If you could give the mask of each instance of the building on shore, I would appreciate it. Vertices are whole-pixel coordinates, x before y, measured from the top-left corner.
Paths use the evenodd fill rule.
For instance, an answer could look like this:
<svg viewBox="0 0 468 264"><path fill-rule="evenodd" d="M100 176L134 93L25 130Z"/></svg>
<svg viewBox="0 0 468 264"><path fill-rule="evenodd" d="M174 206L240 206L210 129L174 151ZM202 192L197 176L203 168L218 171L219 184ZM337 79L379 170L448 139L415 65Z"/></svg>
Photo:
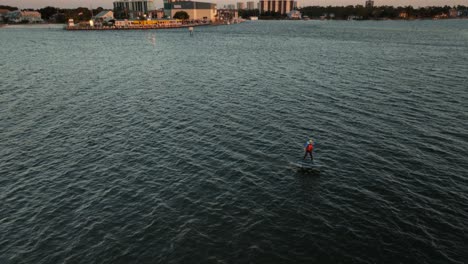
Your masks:
<svg viewBox="0 0 468 264"><path fill-rule="evenodd" d="M176 13L181 11L186 12L189 16L189 20L197 20L214 21L216 18L216 4L204 2L185 1L169 0L164 0L164 10L166 17L173 18Z"/></svg>
<svg viewBox="0 0 468 264"><path fill-rule="evenodd" d="M436 15L432 18L436 20L441 19L445 19L449 18L449 15L446 13L442 13L438 15Z"/></svg>
<svg viewBox="0 0 468 264"><path fill-rule="evenodd" d="M149 11L148 18L151 19L161 19L165 17L165 13L163 8L155 10L152 11Z"/></svg>
<svg viewBox="0 0 468 264"><path fill-rule="evenodd" d="M403 11L399 13L399 18L402 19L408 19L409 17L409 16L408 12L404 11Z"/></svg>
<svg viewBox="0 0 468 264"><path fill-rule="evenodd" d="M159 20L116 20L115 23L115 27L120 28L136 29L151 28L161 28L174 27L182 25L182 20L176 19L163 19Z"/></svg>
<svg viewBox="0 0 468 264"><path fill-rule="evenodd" d="M238 20L238 10L234 9L217 9L217 20L219 21L226 22L230 22L236 20Z"/></svg>
<svg viewBox="0 0 468 264"><path fill-rule="evenodd" d="M187 26L202 25L197 23L187 24L183 20L175 19L138 20L130 20L126 19L122 20L115 20L115 23L112 25L93 24L92 20L88 21L83 21L76 24L73 23L73 19L70 19L67 27L65 28L68 30L136 30L155 29L172 28L189 27Z"/></svg>
<svg viewBox="0 0 468 264"><path fill-rule="evenodd" d="M3 23L4 21L4 19L6 16L10 11L11 10L5 9L0 9L0 23Z"/></svg>
<svg viewBox="0 0 468 264"><path fill-rule="evenodd" d="M254 10L255 8L255 2L253 1L248 1L247 4L247 9L250 10Z"/></svg>
<svg viewBox="0 0 468 264"><path fill-rule="evenodd" d="M148 15L149 12L154 10L156 9L155 7L154 0L118 0L113 2L114 10L115 13L123 13L127 16L131 18L137 17L139 16Z"/></svg>
<svg viewBox="0 0 468 264"><path fill-rule="evenodd" d="M245 2L237 2L237 10L245 10L246 8Z"/></svg>
<svg viewBox="0 0 468 264"><path fill-rule="evenodd" d="M15 10L17 11L12 11L7 13L4 18L7 18L9 22L14 23L40 23L44 22L41 17L40 13L36 11L23 11Z"/></svg>
<svg viewBox="0 0 468 264"><path fill-rule="evenodd" d="M302 19L302 15L300 11L296 10L293 10L287 13L288 19L295 20L300 20Z"/></svg>
<svg viewBox="0 0 468 264"><path fill-rule="evenodd" d="M114 19L114 15L113 11L107 10L103 10L95 16L92 17L92 21L93 20L96 22L109 22L109 21Z"/></svg>
<svg viewBox="0 0 468 264"><path fill-rule="evenodd" d="M373 8L374 6L374 0L366 0L365 5L366 8Z"/></svg>
<svg viewBox="0 0 468 264"><path fill-rule="evenodd" d="M452 9L450 9L449 12L449 17L454 18L459 16L458 14L458 10L454 8Z"/></svg>
<svg viewBox="0 0 468 264"><path fill-rule="evenodd" d="M293 10L297 9L297 1L291 0L261 0L259 3L260 14L270 12L278 13L284 15L288 13Z"/></svg>

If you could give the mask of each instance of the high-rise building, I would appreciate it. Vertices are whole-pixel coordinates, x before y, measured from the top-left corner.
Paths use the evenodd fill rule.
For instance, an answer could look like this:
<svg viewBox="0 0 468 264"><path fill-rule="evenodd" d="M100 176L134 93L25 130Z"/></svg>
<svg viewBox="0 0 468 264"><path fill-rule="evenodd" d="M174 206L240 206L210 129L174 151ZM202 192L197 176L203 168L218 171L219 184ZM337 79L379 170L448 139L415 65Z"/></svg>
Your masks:
<svg viewBox="0 0 468 264"><path fill-rule="evenodd" d="M227 7L227 9L233 10L237 8L236 7L234 4L228 4Z"/></svg>
<svg viewBox="0 0 468 264"><path fill-rule="evenodd" d="M365 5L366 8L373 8L374 4L374 0L366 0Z"/></svg>
<svg viewBox="0 0 468 264"><path fill-rule="evenodd" d="M245 2L237 2L237 9L240 10L244 10L245 8Z"/></svg>
<svg viewBox="0 0 468 264"><path fill-rule="evenodd" d="M297 2L293 0L260 0L259 5L260 13L273 12L282 14L286 14L293 10L297 8Z"/></svg>
<svg viewBox="0 0 468 264"><path fill-rule="evenodd" d="M114 8L114 12L123 11L130 14L146 14L150 11L155 10L154 0L118 0L113 2Z"/></svg>
<svg viewBox="0 0 468 264"><path fill-rule="evenodd" d="M253 1L248 1L247 4L247 9L250 10L254 10L255 8L255 2Z"/></svg>

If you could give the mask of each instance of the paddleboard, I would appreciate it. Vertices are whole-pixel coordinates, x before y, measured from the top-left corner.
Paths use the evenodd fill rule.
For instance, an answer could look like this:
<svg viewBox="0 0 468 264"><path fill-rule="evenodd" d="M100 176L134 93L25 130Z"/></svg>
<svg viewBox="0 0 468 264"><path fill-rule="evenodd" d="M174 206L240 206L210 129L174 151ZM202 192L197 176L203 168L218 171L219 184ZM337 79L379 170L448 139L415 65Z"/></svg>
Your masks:
<svg viewBox="0 0 468 264"><path fill-rule="evenodd" d="M294 165L301 169L320 170L320 169L322 166L321 164L316 161L306 160L300 160L296 162L295 161Z"/></svg>

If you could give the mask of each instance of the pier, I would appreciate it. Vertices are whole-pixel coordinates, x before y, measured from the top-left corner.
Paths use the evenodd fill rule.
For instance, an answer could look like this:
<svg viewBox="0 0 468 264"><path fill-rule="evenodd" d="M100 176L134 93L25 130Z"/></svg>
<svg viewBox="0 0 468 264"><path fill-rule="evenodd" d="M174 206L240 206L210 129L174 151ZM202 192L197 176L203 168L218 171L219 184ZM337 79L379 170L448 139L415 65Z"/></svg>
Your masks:
<svg viewBox="0 0 468 264"><path fill-rule="evenodd" d="M181 24L176 23L172 24L135 24L120 26L90 26L88 25L84 26L80 25L72 26L66 26L65 29L71 31L92 31L101 30L99 31L108 30L143 30L160 29L183 28L187 28L200 26L215 25L211 23L199 23Z"/></svg>

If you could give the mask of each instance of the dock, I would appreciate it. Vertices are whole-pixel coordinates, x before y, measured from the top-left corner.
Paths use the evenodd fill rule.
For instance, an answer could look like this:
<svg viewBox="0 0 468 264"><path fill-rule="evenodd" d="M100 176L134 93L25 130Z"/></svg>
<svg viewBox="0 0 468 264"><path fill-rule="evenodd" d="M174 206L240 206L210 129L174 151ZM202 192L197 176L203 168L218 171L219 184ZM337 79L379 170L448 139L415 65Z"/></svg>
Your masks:
<svg viewBox="0 0 468 264"><path fill-rule="evenodd" d="M189 24L146 24L140 25L136 24L121 26L94 26L92 27L88 25L86 26L79 25L73 26L66 26L65 29L69 31L94 31L117 30L145 30L164 29L183 28L187 28L201 26L216 25L211 23L191 23Z"/></svg>

